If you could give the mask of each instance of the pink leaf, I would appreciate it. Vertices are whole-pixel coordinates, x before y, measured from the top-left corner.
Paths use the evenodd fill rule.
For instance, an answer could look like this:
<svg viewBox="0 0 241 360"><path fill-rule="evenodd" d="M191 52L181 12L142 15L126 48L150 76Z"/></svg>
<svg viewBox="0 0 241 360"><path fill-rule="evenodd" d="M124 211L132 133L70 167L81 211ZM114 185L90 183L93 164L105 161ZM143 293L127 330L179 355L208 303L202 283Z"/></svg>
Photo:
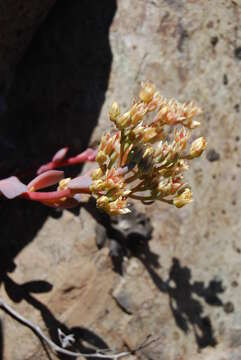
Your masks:
<svg viewBox="0 0 241 360"><path fill-rule="evenodd" d="M54 167L54 163L52 162L45 164L41 166L40 167L37 171L37 175L39 175L45 172L53 169Z"/></svg>
<svg viewBox="0 0 241 360"><path fill-rule="evenodd" d="M58 162L62 161L65 157L67 152L68 152L68 147L64 147L66 148L63 148L56 152L57 153L53 156L52 161L54 162Z"/></svg>
<svg viewBox="0 0 241 360"><path fill-rule="evenodd" d="M28 190L32 191L36 191L40 189L48 187L57 183L62 179L64 178L64 173L63 171L53 170L49 170L39 175L30 182L27 187L28 187Z"/></svg>
<svg viewBox="0 0 241 360"><path fill-rule="evenodd" d="M20 181L17 177L13 176L8 178L7 178L0 181L0 191L6 198L11 199L12 199L19 196L27 191L27 186Z"/></svg>
<svg viewBox="0 0 241 360"><path fill-rule="evenodd" d="M68 184L68 188L72 190L80 190L88 189L92 182L92 180L90 176L80 176L71 180Z"/></svg>
<svg viewBox="0 0 241 360"><path fill-rule="evenodd" d="M88 160L91 161L95 161L98 151L98 149L93 150L95 149L88 149L91 150L90 155L89 153Z"/></svg>
<svg viewBox="0 0 241 360"><path fill-rule="evenodd" d="M87 148L86 150L75 157L77 159L80 161L91 161L95 160L96 156L98 151L90 148Z"/></svg>

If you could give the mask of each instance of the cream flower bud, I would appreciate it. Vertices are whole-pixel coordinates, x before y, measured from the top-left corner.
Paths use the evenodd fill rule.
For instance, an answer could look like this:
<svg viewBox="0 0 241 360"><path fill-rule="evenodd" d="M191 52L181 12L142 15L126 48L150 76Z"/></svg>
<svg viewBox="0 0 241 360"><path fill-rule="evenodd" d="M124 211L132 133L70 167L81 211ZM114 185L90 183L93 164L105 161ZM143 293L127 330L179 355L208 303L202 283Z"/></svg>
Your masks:
<svg viewBox="0 0 241 360"><path fill-rule="evenodd" d="M96 159L97 162L102 165L103 164L104 164L107 159L107 156L104 151L100 150L97 154Z"/></svg>
<svg viewBox="0 0 241 360"><path fill-rule="evenodd" d="M137 109L137 111L132 115L131 122L132 125L137 125L137 123L139 123L143 118L147 111L147 108L143 106L138 106Z"/></svg>
<svg viewBox="0 0 241 360"><path fill-rule="evenodd" d="M189 154L191 158L195 158L200 156L206 147L206 141L204 137L201 137L192 142L190 149L190 153Z"/></svg>
<svg viewBox="0 0 241 360"><path fill-rule="evenodd" d="M62 191L68 188L68 183L70 182L71 178L69 177L70 178L65 178L60 181L58 187L58 191Z"/></svg>
<svg viewBox="0 0 241 360"><path fill-rule="evenodd" d="M102 180L101 179L93 181L91 187L91 191L99 191L103 190L105 186L105 182Z"/></svg>
<svg viewBox="0 0 241 360"><path fill-rule="evenodd" d="M196 120L193 120L191 123L190 128L193 129L194 129L200 126L200 122Z"/></svg>
<svg viewBox="0 0 241 360"><path fill-rule="evenodd" d="M145 128L144 131L144 142L148 142L152 139L157 135L156 129L153 127L147 127L149 128Z"/></svg>
<svg viewBox="0 0 241 360"><path fill-rule="evenodd" d="M189 188L185 188L183 192L179 193L181 194L179 195L173 199L173 204L178 208L180 208L192 202L192 193L190 189Z"/></svg>
<svg viewBox="0 0 241 360"><path fill-rule="evenodd" d="M155 91L155 85L148 81L142 84L142 88L139 94L139 96L142 101L147 103L151 101L154 95Z"/></svg>
<svg viewBox="0 0 241 360"><path fill-rule="evenodd" d="M131 117L129 110L128 112L124 113L118 120L116 123L119 128L124 128L122 127L128 126L128 123Z"/></svg>
<svg viewBox="0 0 241 360"><path fill-rule="evenodd" d="M109 201L108 197L103 195L104 196L102 196L98 198L96 203L98 208L106 209L107 205L108 207Z"/></svg>
<svg viewBox="0 0 241 360"><path fill-rule="evenodd" d="M100 179L103 174L102 170L99 168L95 169L92 173L92 178L93 180L97 180Z"/></svg>
<svg viewBox="0 0 241 360"><path fill-rule="evenodd" d="M115 122L117 118L120 114L120 110L119 106L117 102L114 102L111 107L109 112L110 120Z"/></svg>

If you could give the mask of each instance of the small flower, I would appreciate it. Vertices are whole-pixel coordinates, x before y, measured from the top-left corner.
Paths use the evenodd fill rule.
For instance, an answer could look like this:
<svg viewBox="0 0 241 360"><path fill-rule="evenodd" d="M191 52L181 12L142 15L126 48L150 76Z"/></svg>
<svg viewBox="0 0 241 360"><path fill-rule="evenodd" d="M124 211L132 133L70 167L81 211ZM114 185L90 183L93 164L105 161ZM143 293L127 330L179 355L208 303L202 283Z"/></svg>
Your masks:
<svg viewBox="0 0 241 360"><path fill-rule="evenodd" d="M119 106L117 102L114 102L111 107L109 112L110 118L110 120L115 122L117 118L120 114L120 110Z"/></svg>
<svg viewBox="0 0 241 360"><path fill-rule="evenodd" d="M103 210L109 214L110 215L121 215L129 213L130 211L127 207L127 202L126 198L124 198L120 197L113 201L109 201L111 200L106 196L101 196L101 197L97 199L97 207L102 210Z"/></svg>
<svg viewBox="0 0 241 360"><path fill-rule="evenodd" d="M153 98L155 90L155 85L148 81L144 83L142 83L142 89L140 91L139 96L142 101L146 103L150 102Z"/></svg>
<svg viewBox="0 0 241 360"><path fill-rule="evenodd" d="M115 121L114 121L118 129L119 127L120 131L122 129L126 126L130 124L131 115L129 111L125 113L119 117L116 118Z"/></svg>
<svg viewBox="0 0 241 360"><path fill-rule="evenodd" d="M204 137L201 137L192 142L190 149L190 153L189 154L191 158L195 158L200 156L205 149L206 147L206 141Z"/></svg>
<svg viewBox="0 0 241 360"><path fill-rule="evenodd" d="M173 199L173 204L178 208L180 208L192 202L192 193L190 189L189 188L185 188L183 192L181 192L178 196Z"/></svg>

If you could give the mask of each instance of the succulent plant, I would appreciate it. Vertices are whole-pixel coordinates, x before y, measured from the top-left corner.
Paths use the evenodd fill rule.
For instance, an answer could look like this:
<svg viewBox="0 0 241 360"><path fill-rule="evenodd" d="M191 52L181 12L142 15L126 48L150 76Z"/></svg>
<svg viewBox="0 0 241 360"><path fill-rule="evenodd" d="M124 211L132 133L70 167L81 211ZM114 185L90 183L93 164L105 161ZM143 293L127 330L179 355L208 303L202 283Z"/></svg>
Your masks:
<svg viewBox="0 0 241 360"><path fill-rule="evenodd" d="M102 138L98 150L89 149L74 157L66 158L68 148L60 149L49 163L43 165L38 169L37 176L27 185L23 184L17 177L11 177L0 181L0 193L8 199L19 197L40 202L48 206L64 208L72 207L79 204L79 194L84 193L90 194L96 198L97 207L112 215L125 214L129 212L128 199L132 198L147 203L157 200L162 201L180 208L192 201L192 193L190 187L184 180L183 174L189 167L188 163L193 159L200 156L206 147L206 140L202 137L195 140L189 146L190 132L201 124L194 118L201 113L201 109L192 103L180 103L174 99L169 100L161 96L152 83L147 81L141 87L138 99L134 100L129 110L122 115L117 101L113 103L109 112L110 119L115 125L114 133L107 132ZM98 167L88 174L74 178L64 178L64 172L55 168L72 165L85 161L96 161ZM40 192L40 190L55 184L59 184L56 191Z"/></svg>

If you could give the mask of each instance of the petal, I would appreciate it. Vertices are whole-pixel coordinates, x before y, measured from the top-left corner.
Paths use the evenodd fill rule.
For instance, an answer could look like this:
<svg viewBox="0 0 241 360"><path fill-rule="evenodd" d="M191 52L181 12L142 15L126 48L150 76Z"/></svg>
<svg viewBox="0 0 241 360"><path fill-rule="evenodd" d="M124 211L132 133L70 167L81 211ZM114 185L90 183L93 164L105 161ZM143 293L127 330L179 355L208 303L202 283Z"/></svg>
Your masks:
<svg viewBox="0 0 241 360"><path fill-rule="evenodd" d="M39 175L30 182L27 187L29 191L36 191L40 189L48 187L57 183L64 178L64 173L63 171L53 170L49 170Z"/></svg>

